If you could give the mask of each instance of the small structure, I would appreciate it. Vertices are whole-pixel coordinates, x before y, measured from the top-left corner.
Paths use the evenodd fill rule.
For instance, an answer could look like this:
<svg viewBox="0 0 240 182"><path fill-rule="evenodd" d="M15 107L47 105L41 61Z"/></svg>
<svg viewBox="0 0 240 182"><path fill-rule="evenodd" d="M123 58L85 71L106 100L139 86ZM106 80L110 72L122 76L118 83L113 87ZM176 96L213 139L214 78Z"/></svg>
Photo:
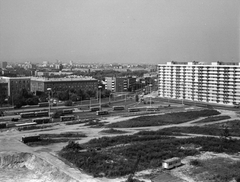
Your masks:
<svg viewBox="0 0 240 182"><path fill-rule="evenodd" d="M181 164L181 159L177 157L173 157L175 158L171 158L163 161L162 164L162 168L165 169L169 169L180 166Z"/></svg>

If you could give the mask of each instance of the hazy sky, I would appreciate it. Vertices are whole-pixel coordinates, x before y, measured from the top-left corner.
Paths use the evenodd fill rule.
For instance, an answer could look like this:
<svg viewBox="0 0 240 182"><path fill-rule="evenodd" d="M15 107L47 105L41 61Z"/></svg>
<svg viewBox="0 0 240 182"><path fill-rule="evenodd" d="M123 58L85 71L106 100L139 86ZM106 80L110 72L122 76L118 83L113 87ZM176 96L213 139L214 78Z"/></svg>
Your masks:
<svg viewBox="0 0 240 182"><path fill-rule="evenodd" d="M239 61L240 53L240 15L239 10L240 5L239 0L0 0L0 61L20 62L25 61L39 62L46 61L54 62L58 59L64 62L67 61L111 63L162 63L173 60L178 61L201 61L205 62L220 61Z"/></svg>

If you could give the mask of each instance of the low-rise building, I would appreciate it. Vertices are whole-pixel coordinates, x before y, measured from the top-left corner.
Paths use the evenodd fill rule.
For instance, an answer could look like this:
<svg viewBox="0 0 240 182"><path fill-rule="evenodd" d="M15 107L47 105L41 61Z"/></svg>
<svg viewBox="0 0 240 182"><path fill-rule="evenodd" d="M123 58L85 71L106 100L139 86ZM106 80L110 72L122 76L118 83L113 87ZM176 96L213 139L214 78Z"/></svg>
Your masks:
<svg viewBox="0 0 240 182"><path fill-rule="evenodd" d="M80 90L78 89L85 90L97 90L98 85L98 81L95 79L91 77L83 77L65 78L53 78L35 77L31 77L31 91L36 93L38 91L43 92L47 92L47 89L51 87L52 91L59 91L69 89L73 89Z"/></svg>
<svg viewBox="0 0 240 182"><path fill-rule="evenodd" d="M136 83L136 78L130 77L105 77L106 85L106 89L111 91L113 92L117 92L132 91Z"/></svg>

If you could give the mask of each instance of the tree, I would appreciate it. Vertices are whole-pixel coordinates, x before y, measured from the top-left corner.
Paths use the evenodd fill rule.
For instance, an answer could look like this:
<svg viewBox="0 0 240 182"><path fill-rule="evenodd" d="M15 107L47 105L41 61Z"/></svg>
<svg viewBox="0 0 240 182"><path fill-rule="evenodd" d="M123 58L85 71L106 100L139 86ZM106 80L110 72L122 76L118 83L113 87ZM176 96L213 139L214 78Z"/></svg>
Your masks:
<svg viewBox="0 0 240 182"><path fill-rule="evenodd" d="M38 97L34 96L35 97L29 98L27 99L26 102L27 105L36 105L40 102L39 101Z"/></svg>
<svg viewBox="0 0 240 182"><path fill-rule="evenodd" d="M71 93L70 96L70 100L73 101L77 101L78 99L78 98L77 94Z"/></svg>
<svg viewBox="0 0 240 182"><path fill-rule="evenodd" d="M138 102L139 102L139 98L138 93L135 97L135 101Z"/></svg>

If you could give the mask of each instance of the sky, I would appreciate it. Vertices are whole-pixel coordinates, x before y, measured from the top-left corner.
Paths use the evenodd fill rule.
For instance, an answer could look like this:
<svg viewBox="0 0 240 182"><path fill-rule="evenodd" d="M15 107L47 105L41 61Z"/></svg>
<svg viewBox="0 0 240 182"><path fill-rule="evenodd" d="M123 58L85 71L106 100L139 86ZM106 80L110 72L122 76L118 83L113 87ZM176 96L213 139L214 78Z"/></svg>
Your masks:
<svg viewBox="0 0 240 182"><path fill-rule="evenodd" d="M211 62L215 61L234 62L239 62L240 54L240 0L0 0L0 61L17 62L31 61L33 63L39 63L43 61L55 62L59 60L63 62L67 62L72 61L80 63L144 63L151 64L164 63L168 61L190 61Z"/></svg>

